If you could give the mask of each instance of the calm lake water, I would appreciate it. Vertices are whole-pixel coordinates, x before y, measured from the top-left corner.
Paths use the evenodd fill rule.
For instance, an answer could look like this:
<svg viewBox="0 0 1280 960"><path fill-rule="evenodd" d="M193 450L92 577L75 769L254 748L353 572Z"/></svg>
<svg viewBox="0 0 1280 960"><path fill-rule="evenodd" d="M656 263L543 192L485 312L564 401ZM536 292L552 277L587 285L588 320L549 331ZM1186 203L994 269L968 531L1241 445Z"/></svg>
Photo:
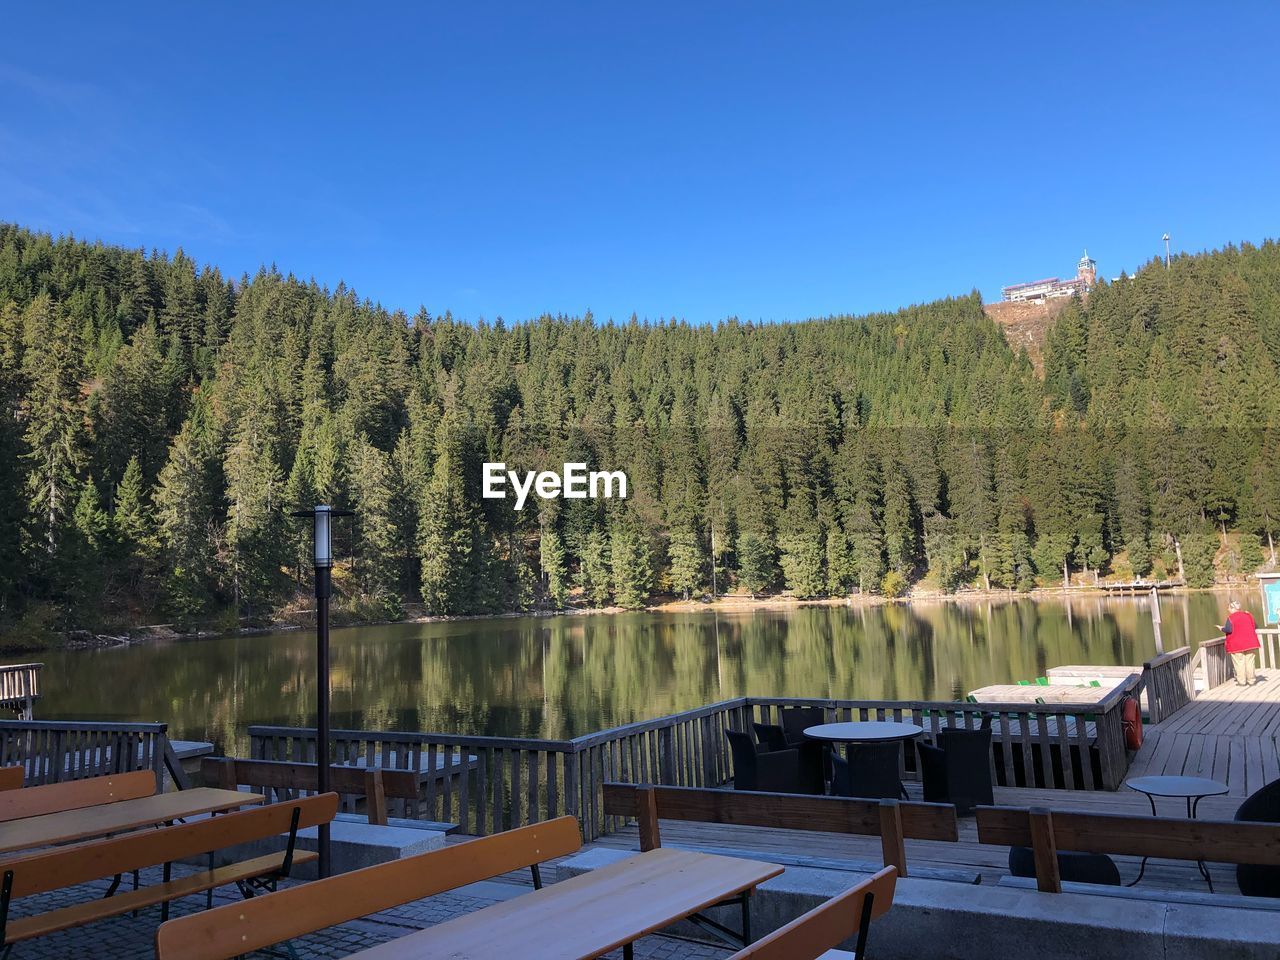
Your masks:
<svg viewBox="0 0 1280 960"><path fill-rule="evenodd" d="M332 634L333 722L336 728L423 730L562 738L681 710L740 694L836 697L958 699L981 685L1035 678L1051 666L1075 663L1139 664L1154 653L1151 610L1147 599L1078 598L1070 600L922 603L865 608L811 607L733 612L650 613L477 620L337 629ZM314 724L314 633L300 630L258 635L186 640L116 649L46 653L40 719L167 720L172 738L214 741L221 749L245 750L249 724ZM1164 597L1161 604L1165 649L1214 637L1226 613L1227 592ZM1256 587L1237 593L1258 617Z"/></svg>

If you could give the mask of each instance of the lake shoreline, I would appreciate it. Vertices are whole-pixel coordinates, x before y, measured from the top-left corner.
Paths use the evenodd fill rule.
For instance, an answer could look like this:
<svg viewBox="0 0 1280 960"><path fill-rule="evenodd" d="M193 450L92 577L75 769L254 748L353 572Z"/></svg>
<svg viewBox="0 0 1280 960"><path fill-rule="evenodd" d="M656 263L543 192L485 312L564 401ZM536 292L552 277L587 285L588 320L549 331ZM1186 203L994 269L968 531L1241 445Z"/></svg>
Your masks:
<svg viewBox="0 0 1280 960"><path fill-rule="evenodd" d="M1136 598L1088 585L1084 587L1040 587L1026 593L1001 589L949 593L918 589L903 597L893 598L873 594L807 599L776 595L754 597L736 594L722 595L714 601L668 599L639 608L576 606L553 610L508 611L498 613L449 615L414 613L398 619L335 621L333 629L417 624L638 613L742 613L815 607L839 607L867 609L893 605L903 606L944 604L1003 603L1023 600L1040 601L1061 599ZM227 630L181 630L172 624L158 624L100 633L77 629L60 645L9 651L13 653L36 653L51 649L80 650L108 649L179 640L245 636L308 629L315 623L311 610L297 610L264 623ZM1159 592L1169 598L1206 593L1227 593L1254 589L1250 583L1220 583L1204 588L1173 587Z"/></svg>

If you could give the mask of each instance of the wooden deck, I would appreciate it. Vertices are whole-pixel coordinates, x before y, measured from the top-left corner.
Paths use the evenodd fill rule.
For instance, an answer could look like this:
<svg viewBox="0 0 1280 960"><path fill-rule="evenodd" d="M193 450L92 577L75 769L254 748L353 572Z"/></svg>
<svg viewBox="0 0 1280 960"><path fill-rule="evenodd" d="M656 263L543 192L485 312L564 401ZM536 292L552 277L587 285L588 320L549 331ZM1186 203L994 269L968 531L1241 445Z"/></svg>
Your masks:
<svg viewBox="0 0 1280 960"><path fill-rule="evenodd" d="M882 855L880 838L687 822L661 821L662 844L693 847L710 851L748 851L766 861L770 856L809 857L880 865ZM976 822L972 817L960 819L960 842L910 841L906 843L909 872L912 866L948 870L965 870L978 874L983 885L993 885L1008 872L1008 848L977 843ZM1150 807L1143 796L1126 789L1117 792L995 788L996 804L1022 807L1048 806L1054 809L1150 816ZM1153 860L1147 866L1141 889L1175 889L1204 893L1209 892L1194 863ZM1231 818L1239 801L1228 798L1208 798L1200 804L1199 815L1204 818ZM638 849L638 834L634 825L599 838L592 846ZM1209 864L1216 892L1237 894L1234 865ZM1139 858L1113 857L1126 884L1138 876ZM1180 801L1169 801L1168 815L1180 816L1183 812ZM913 799L921 799L919 784L906 784Z"/></svg>
<svg viewBox="0 0 1280 960"><path fill-rule="evenodd" d="M1142 750L1136 755L1129 770L1129 778L1147 775L1192 775L1208 777L1229 785L1232 811L1239 801L1267 783L1280 778L1280 755L1277 748L1280 735L1280 670L1260 670L1263 681L1252 687L1239 687L1232 681L1204 692L1163 722L1146 728Z"/></svg>
<svg viewBox="0 0 1280 960"><path fill-rule="evenodd" d="M1231 819L1243 798L1266 783L1280 778L1280 670L1260 670L1265 681L1247 689L1230 682L1205 692L1160 723L1146 727L1144 745L1134 757L1126 779L1155 774L1205 776L1228 784L1228 796L1204 799L1198 807L1201 819ZM663 821L663 843L713 850L749 851L767 860L770 854L878 864L882 855L879 838L696 823ZM979 844L974 819L961 818L959 843L907 841L908 866L975 872L983 884L994 884L1007 873L1008 848ZM1117 791L1030 789L995 787L995 801L999 805L1149 816L1151 809L1145 796L1123 787ZM1141 888L1208 892L1193 863L1153 860L1148 864ZM1217 893L1238 893L1233 865L1209 864ZM629 826L600 838L596 845L634 849L639 845L636 827ZM1138 858L1114 857L1126 884L1138 876ZM1157 800L1161 816L1180 817L1186 813L1182 800ZM913 799L921 799L920 784L909 781L906 786Z"/></svg>

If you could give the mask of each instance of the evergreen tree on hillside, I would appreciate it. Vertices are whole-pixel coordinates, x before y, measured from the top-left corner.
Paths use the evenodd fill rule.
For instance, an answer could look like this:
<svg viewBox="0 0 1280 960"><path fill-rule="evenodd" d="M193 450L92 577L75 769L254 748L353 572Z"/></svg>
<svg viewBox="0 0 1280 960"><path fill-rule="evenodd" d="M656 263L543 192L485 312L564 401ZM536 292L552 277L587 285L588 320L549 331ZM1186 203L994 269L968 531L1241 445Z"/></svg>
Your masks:
<svg viewBox="0 0 1280 960"><path fill-rule="evenodd" d="M23 313L23 392L18 415L25 426L23 455L28 465L26 485L32 530L49 556L56 555L65 523L74 509L80 480L79 473L85 462L83 425L85 408L80 390L83 360L78 329L46 294L40 294Z"/></svg>
<svg viewBox="0 0 1280 960"><path fill-rule="evenodd" d="M53 603L87 626L105 617L202 616L224 605L264 614L306 589L307 532L284 514L323 500L357 509L355 571L340 587L441 612L484 612L565 603L571 581L589 603L644 603L656 589L677 593L788 590L800 596L909 590L918 578L944 589L1086 582L1096 576L1171 575L1202 583L1273 557L1280 519L1280 392L1280 245L1269 242L1151 264L1066 306L1047 336L1042 382L970 294L885 313L780 324L605 321L589 316L488 323L390 312L341 285L330 291L266 267L233 283L185 255L114 248L0 224L0 428L0 547L19 560L0 571L0 621L21 615L27 604ZM568 500L546 507L479 498L480 464L500 459L523 471L576 462L628 472L626 503ZM71 597L100 570L107 574L95 596Z"/></svg>

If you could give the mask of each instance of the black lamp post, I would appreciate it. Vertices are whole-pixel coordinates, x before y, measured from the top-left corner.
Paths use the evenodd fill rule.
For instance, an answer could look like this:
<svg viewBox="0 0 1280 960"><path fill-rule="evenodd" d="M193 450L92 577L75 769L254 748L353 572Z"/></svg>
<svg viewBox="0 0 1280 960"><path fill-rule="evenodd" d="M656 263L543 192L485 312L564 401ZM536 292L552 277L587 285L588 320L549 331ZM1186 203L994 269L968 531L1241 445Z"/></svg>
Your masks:
<svg viewBox="0 0 1280 960"><path fill-rule="evenodd" d="M327 505L316 505L313 510L293 512L293 517L312 517L314 524L314 560L317 638L317 793L329 792L330 776L330 669L329 644L329 605L332 592L331 570L333 561L332 546L332 517L353 515L351 511L337 510ZM318 835L319 858L318 871L321 877L330 876L330 826L326 823L319 826Z"/></svg>

